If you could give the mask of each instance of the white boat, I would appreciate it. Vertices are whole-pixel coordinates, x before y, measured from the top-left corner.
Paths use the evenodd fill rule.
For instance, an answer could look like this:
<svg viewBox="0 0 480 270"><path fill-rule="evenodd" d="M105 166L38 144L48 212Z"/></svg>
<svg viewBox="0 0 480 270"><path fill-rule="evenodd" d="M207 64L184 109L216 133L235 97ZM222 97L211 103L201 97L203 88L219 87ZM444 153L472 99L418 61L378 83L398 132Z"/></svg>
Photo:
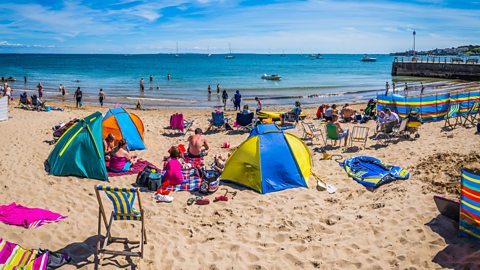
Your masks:
<svg viewBox="0 0 480 270"><path fill-rule="evenodd" d="M281 76L276 74L273 74L269 75L265 74L261 76L261 79L268 80L281 80Z"/></svg>
<svg viewBox="0 0 480 270"><path fill-rule="evenodd" d="M208 50L207 57L211 57L211 54L209 48L208 46L207 52Z"/></svg>
<svg viewBox="0 0 480 270"><path fill-rule="evenodd" d="M175 57L177 57L177 58L181 56L179 55L178 50L178 40L176 43L176 52Z"/></svg>
<svg viewBox="0 0 480 270"><path fill-rule="evenodd" d="M229 54L225 56L225 59L234 59L235 57L236 56L232 55L231 49L231 45L229 42Z"/></svg>
<svg viewBox="0 0 480 270"><path fill-rule="evenodd" d="M364 62L376 62L377 59L375 58L370 57L366 54L362 57L361 61Z"/></svg>
<svg viewBox="0 0 480 270"><path fill-rule="evenodd" d="M319 54L310 54L310 58L313 59L321 59L322 57L322 55L318 53Z"/></svg>

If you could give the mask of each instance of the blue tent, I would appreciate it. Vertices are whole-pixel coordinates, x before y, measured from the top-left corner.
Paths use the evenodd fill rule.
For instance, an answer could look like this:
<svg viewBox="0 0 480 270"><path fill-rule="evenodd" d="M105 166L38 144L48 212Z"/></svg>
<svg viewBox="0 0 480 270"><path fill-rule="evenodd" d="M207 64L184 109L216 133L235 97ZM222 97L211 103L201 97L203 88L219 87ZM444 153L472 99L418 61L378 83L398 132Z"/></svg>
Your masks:
<svg viewBox="0 0 480 270"><path fill-rule="evenodd" d="M145 149L143 132L144 134L144 128L143 123L140 118L136 115L132 113L127 112L124 108L119 107L119 108L110 109L107 113L103 119L102 127L103 129L103 138L107 137L108 134L111 133L115 136L115 144L117 144L119 140L124 139L127 141L127 145L130 150L141 150Z"/></svg>
<svg viewBox="0 0 480 270"><path fill-rule="evenodd" d="M232 154L227 161L224 169L220 178L227 181L237 183L255 190L263 194L291 188L302 187L307 187L307 183L311 170L311 158L309 150L303 142L297 137L289 133L285 133L273 124L271 125L259 125L251 132L250 137L241 144Z"/></svg>

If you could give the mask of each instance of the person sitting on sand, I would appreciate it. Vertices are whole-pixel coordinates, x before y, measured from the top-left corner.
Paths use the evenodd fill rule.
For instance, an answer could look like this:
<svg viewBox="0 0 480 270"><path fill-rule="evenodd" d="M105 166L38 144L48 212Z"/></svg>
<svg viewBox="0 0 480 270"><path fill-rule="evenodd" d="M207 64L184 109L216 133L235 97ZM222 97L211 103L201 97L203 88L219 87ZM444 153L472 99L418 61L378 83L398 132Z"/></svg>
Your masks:
<svg viewBox="0 0 480 270"><path fill-rule="evenodd" d="M127 143L125 139L121 139L119 142L117 147L111 152L110 163L108 169L114 172L125 172L129 170L131 166L136 162L135 157L131 156L129 152L127 150Z"/></svg>
<svg viewBox="0 0 480 270"><path fill-rule="evenodd" d="M198 128L193 132L196 133L188 138L188 144L189 142L187 153L188 157L193 158L200 158L207 155L208 154L209 146L207 140L202 136L203 132L200 128Z"/></svg>
<svg viewBox="0 0 480 270"><path fill-rule="evenodd" d="M113 134L111 133L109 133L105 139L104 138L103 144L105 159L105 161L109 161L111 153L115 147L114 144L114 140L115 138Z"/></svg>
<svg viewBox="0 0 480 270"><path fill-rule="evenodd" d="M20 104L27 105L31 104L30 103L30 101L29 100L26 92L24 92L20 95L19 100Z"/></svg>
<svg viewBox="0 0 480 270"><path fill-rule="evenodd" d="M343 129L338 121L339 118L337 114L333 114L335 115L332 115L332 120L327 122L329 123L327 124L332 124L336 126L337 128L338 139L344 138L344 147L348 146L347 145L349 134L349 130L347 129Z"/></svg>
<svg viewBox="0 0 480 270"><path fill-rule="evenodd" d="M182 165L180 161L179 160L181 156L179 149L176 146L172 146L169 151L170 156L167 161L165 167L165 173L163 179L163 181L169 185L178 185L182 183L183 182Z"/></svg>
<svg viewBox="0 0 480 270"><path fill-rule="evenodd" d="M355 113L355 111L350 107L348 103L346 103L344 107L342 109L340 113L341 116L345 122L351 122Z"/></svg>
<svg viewBox="0 0 480 270"><path fill-rule="evenodd" d="M291 111L287 112L288 113L281 114L281 125L283 125L285 121L285 119L287 119L292 115L296 118L296 122L298 122L299 115L300 115L302 111L301 104L299 101L295 101L295 102L294 106L293 106Z"/></svg>
<svg viewBox="0 0 480 270"><path fill-rule="evenodd" d="M246 103L243 107L242 115L243 114L245 114L246 115L250 113L249 108L249 107Z"/></svg>
<svg viewBox="0 0 480 270"><path fill-rule="evenodd" d="M326 108L325 104L321 104L318 108L316 113L317 119L322 119L325 112L325 108Z"/></svg>
<svg viewBox="0 0 480 270"><path fill-rule="evenodd" d="M325 111L323 115L323 116L326 121L330 121L332 120L333 110L331 106L330 105L326 105L325 107Z"/></svg>

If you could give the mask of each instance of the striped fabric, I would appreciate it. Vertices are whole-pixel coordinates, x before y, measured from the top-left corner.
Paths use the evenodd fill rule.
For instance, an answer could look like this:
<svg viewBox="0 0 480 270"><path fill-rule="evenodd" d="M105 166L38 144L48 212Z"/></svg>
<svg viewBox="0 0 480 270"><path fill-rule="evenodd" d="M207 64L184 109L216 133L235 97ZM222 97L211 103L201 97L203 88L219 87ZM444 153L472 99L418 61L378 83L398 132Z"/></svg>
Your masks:
<svg viewBox="0 0 480 270"><path fill-rule="evenodd" d="M114 187L99 185L97 189L105 192L107 196L112 202L114 209L114 213L117 214L135 215L135 217L118 215L114 215L113 218L116 220L136 220L140 221L141 219L140 212L136 210L133 206L135 200L136 194L136 188L122 188Z"/></svg>
<svg viewBox="0 0 480 270"><path fill-rule="evenodd" d="M407 97L400 95L377 95L377 110L384 110L388 108L397 113L400 117L405 118L411 110L416 109L419 113L423 121L435 121L444 120L449 111L450 105L453 104L459 104L459 111L460 115L464 115L468 113L475 102L480 101L480 91L471 91L473 92L459 93L449 93L417 97Z"/></svg>
<svg viewBox="0 0 480 270"><path fill-rule="evenodd" d="M464 235L478 239L480 239L480 176L468 172L462 169L461 184L460 212L459 229L460 235Z"/></svg>
<svg viewBox="0 0 480 270"><path fill-rule="evenodd" d="M198 190L201 184L202 179L194 173L196 171L194 170L182 170L183 178L184 179L182 183L178 185L171 185L166 187L166 188L162 187L161 189L172 191L194 191ZM164 171L161 173L163 174L166 172Z"/></svg>
<svg viewBox="0 0 480 270"><path fill-rule="evenodd" d="M449 110L447 114L447 117L452 118L450 117L455 117L459 111L460 109L460 103L454 103L456 104L451 104Z"/></svg>
<svg viewBox="0 0 480 270"><path fill-rule="evenodd" d="M38 250L25 250L20 246L10 242L0 239L0 270L14 270L18 269L27 270L43 270L47 269L48 257L48 253L45 253L37 257Z"/></svg>

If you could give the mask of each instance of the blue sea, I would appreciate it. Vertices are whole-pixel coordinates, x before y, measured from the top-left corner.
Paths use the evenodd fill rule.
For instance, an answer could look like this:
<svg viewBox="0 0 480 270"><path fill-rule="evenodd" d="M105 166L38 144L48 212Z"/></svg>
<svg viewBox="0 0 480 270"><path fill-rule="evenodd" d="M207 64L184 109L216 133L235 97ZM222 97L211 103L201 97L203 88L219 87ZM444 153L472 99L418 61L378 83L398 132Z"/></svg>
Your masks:
<svg viewBox="0 0 480 270"><path fill-rule="evenodd" d="M272 55L262 54L235 54L235 59L227 59L221 54L214 54L209 57L204 54L181 54L177 57L171 54L128 55L120 54L85 54L81 55L57 54L1 54L0 59L0 76L17 78L17 82L10 82L17 96L23 90L32 91L36 90L36 86L40 81L46 90L46 98L60 98L57 87L63 83L67 90L67 99L73 99L73 91L80 86L87 101L95 102L99 89L103 88L107 96L106 103L135 103L139 100L148 106L175 106L206 107L217 106L221 104L216 94L216 85L220 84L222 90L226 89L231 97L237 89L247 101L257 96L261 98L264 104L290 104L299 99L304 104L316 104L329 102L354 101L362 101L374 97L376 93L384 91L386 81L392 81L391 71L392 55L369 55L378 59L376 62L360 62L363 55L345 54L326 54L318 58L303 54ZM280 81L270 81L261 79L262 74L277 74L283 77ZM139 82L142 77L145 82L145 91L139 91ZM210 83L213 94L209 96L206 89ZM412 78L392 78L396 80L412 80ZM149 82L150 73L153 77L153 82ZM28 78L24 85L24 76ZM167 81L167 74L172 78Z"/></svg>

